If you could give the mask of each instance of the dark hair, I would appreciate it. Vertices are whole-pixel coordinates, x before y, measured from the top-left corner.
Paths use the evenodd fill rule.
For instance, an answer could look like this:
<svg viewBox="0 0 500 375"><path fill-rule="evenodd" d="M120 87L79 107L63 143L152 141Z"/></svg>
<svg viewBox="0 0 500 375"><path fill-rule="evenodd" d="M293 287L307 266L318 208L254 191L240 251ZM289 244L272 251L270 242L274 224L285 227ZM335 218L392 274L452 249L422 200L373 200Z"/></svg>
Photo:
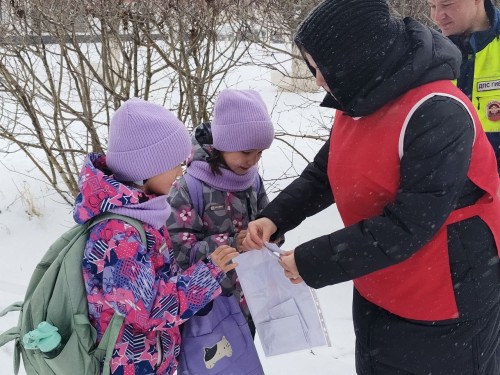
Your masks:
<svg viewBox="0 0 500 375"><path fill-rule="evenodd" d="M214 149L213 149L210 155L207 159L207 163L209 164L211 170L214 175L222 175L222 173L220 169L221 166L226 166L226 164L224 160L222 152L218 150Z"/></svg>

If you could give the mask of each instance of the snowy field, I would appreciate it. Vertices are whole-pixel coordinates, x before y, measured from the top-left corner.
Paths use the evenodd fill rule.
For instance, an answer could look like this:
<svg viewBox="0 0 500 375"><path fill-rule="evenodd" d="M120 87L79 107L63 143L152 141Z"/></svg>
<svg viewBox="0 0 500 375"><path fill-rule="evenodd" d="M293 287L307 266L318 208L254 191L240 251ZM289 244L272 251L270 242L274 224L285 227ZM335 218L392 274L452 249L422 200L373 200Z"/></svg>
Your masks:
<svg viewBox="0 0 500 375"><path fill-rule="evenodd" d="M70 207L62 203L60 198L43 182L26 157L19 153L0 156L0 233L3 260L0 264L0 310L11 303L22 299L32 271L46 249L60 234L73 225ZM302 375L306 374L325 375L354 375L354 336L351 317L352 283L348 282L318 290L318 296L329 331L332 347L315 348L311 351L291 353L268 358L264 357L258 338L256 342L266 375ZM255 88L264 98L272 115L276 131L285 130L291 132L313 135L326 133L321 126L331 124L332 110L319 109L319 101L324 97L322 93L305 94L282 92L271 84L271 71L255 66L245 66L232 73L223 86L240 89ZM275 141L270 149L263 154L261 169L271 200L277 191L292 181L286 176L302 170L306 164L302 157L293 153L283 142ZM311 238L328 233L343 226L334 206L327 210L306 221L299 227L288 234L284 248L290 249ZM300 153L311 159L320 147L322 142L298 138L286 140L295 145ZM13 344L0 348L0 374L5 375L13 374L12 365ZM0 319L0 331L4 331L17 323L17 314L12 313ZM306 97L316 102L305 101ZM4 147L0 140L0 147Z"/></svg>

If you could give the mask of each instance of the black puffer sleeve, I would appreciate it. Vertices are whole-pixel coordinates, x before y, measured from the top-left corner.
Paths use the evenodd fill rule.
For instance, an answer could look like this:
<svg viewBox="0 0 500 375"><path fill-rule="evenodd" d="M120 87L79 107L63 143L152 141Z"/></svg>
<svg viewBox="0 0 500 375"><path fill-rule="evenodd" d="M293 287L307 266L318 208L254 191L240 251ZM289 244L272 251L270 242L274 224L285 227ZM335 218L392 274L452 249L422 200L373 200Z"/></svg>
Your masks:
<svg viewBox="0 0 500 375"><path fill-rule="evenodd" d="M451 98L436 95L422 104L413 115L406 130L404 138L404 152L400 166L400 188L394 202L386 206L380 216L373 217L327 235L309 241L297 247L295 251L295 258L300 274L309 286L317 288L353 279L398 263L408 258L426 244L440 228L455 206L463 191L471 156L474 133L472 120L463 104Z"/></svg>

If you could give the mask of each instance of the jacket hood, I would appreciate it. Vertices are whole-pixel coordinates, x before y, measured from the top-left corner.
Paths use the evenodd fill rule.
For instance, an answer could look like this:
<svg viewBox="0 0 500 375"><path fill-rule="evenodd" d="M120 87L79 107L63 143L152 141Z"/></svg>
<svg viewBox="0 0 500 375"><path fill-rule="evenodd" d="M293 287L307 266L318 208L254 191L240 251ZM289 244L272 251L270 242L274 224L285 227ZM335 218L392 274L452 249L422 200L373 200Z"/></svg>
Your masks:
<svg viewBox="0 0 500 375"><path fill-rule="evenodd" d="M460 51L453 43L438 32L431 29L411 18L404 18L404 36L401 40L405 52L401 53L388 53L386 59L373 79L366 82L365 86L353 99L350 103L339 103L328 93L321 105L342 110L348 115L354 117L369 115L386 104L409 90L424 84L440 80L451 80L457 78L460 69L461 55ZM401 52L401 45L395 43L394 48L398 48Z"/></svg>
<svg viewBox="0 0 500 375"><path fill-rule="evenodd" d="M101 154L91 153L85 158L78 183L79 191L75 203L73 212L74 220L78 223L82 224L102 213L109 212L125 215L150 224L157 228L159 228L164 225L170 213L170 209L165 196L159 196L149 195L139 189L133 188L115 180L112 173L106 165L106 156Z"/></svg>
<svg viewBox="0 0 500 375"><path fill-rule="evenodd" d="M192 148L191 153L186 162L188 167L193 161L201 161L206 162L207 160L213 153L214 148L211 127L211 123L207 122L201 124L194 129L193 134L191 138Z"/></svg>

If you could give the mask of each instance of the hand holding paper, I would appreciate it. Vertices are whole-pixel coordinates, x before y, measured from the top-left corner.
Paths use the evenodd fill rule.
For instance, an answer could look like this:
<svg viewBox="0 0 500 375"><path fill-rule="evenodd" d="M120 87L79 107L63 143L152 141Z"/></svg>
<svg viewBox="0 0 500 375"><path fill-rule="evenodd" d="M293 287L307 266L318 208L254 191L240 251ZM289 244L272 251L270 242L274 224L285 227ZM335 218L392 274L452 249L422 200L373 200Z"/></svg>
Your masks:
<svg viewBox="0 0 500 375"><path fill-rule="evenodd" d="M294 251L288 251L282 254L281 254L279 259L279 263L284 270L285 277L287 277L293 284L297 284L302 282L303 280L300 276L299 272L296 265L294 255Z"/></svg>
<svg viewBox="0 0 500 375"><path fill-rule="evenodd" d="M256 220L252 221L248 224L247 235L244 240L243 243L244 246L249 249L260 249L264 247L264 243L268 241L273 234L277 231L277 227L274 222L267 218L263 217Z"/></svg>
<svg viewBox="0 0 500 375"><path fill-rule="evenodd" d="M235 239L235 246L236 250L240 253L242 253L249 250L249 249L244 246L243 242L246 237L247 233L247 230L241 230L240 232L236 234Z"/></svg>
<svg viewBox="0 0 500 375"><path fill-rule="evenodd" d="M271 244L267 244L264 250L249 251L239 255L236 271L258 333L265 355L270 356L314 348L318 346L331 345L329 339L328 332L323 320L321 309L313 291L300 278L296 279L299 283L295 286L285 277L281 258L287 262L294 259L293 252L276 249ZM277 252L284 252L285 254L277 256Z"/></svg>
<svg viewBox="0 0 500 375"><path fill-rule="evenodd" d="M268 250L274 255L275 255L278 257L282 254L288 253L287 252L287 251L283 249L280 248L277 244L270 242L265 242L264 247Z"/></svg>

